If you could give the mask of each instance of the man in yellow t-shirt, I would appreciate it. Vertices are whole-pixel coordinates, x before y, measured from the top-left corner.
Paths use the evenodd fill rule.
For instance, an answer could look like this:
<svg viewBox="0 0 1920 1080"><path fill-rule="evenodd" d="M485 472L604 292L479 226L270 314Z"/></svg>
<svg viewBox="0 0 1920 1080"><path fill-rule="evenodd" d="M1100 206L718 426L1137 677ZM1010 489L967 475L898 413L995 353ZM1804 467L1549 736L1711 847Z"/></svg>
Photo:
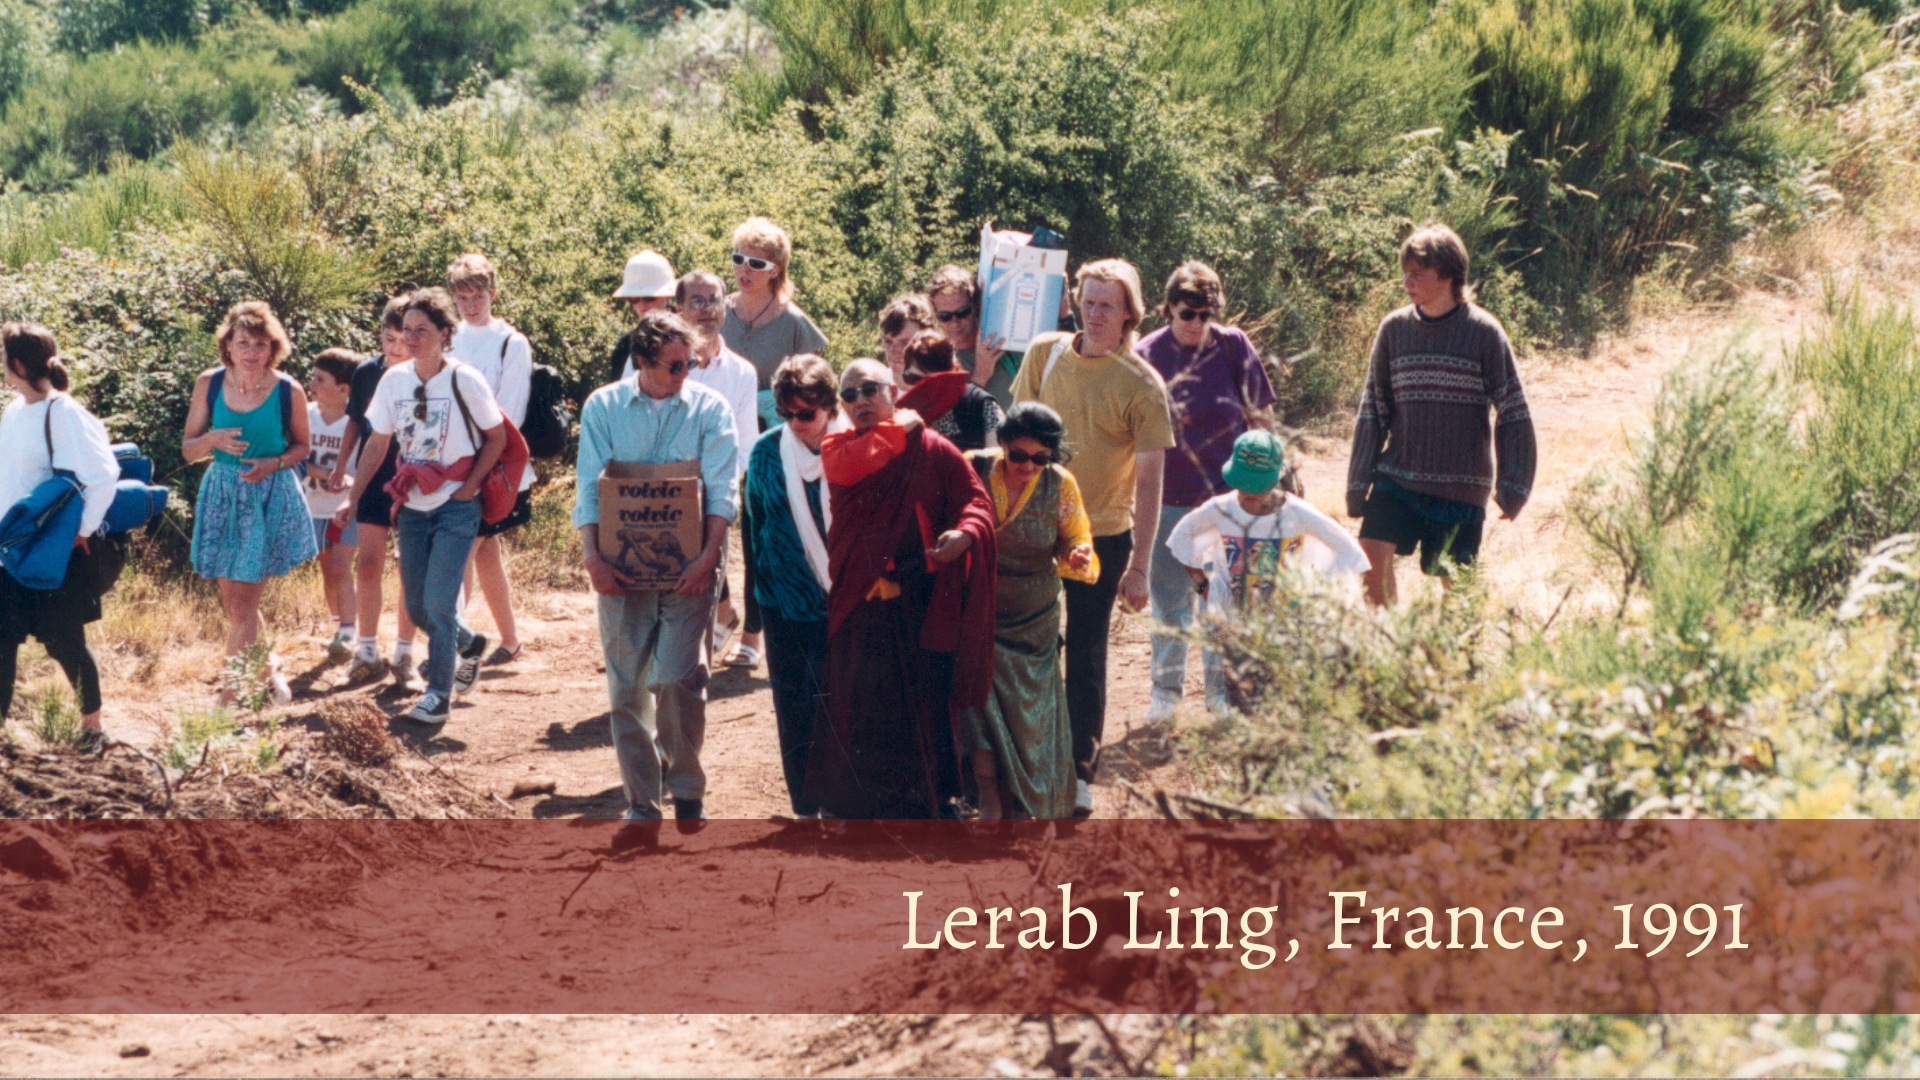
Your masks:
<svg viewBox="0 0 1920 1080"><path fill-rule="evenodd" d="M1075 292L1084 329L1078 334L1043 334L1029 347L1012 388L1015 401L1037 401L1054 409L1064 420L1072 470L1082 492L1102 573L1096 583L1064 582L1067 616L1066 637L1067 691L1076 775L1075 816L1091 815L1091 789L1105 716L1107 645L1112 609L1117 596L1134 612L1147 607L1152 540L1157 534L1165 450L1175 445L1167 392L1161 376L1132 349L1146 309L1137 269L1121 259L1090 262L1078 270Z"/></svg>

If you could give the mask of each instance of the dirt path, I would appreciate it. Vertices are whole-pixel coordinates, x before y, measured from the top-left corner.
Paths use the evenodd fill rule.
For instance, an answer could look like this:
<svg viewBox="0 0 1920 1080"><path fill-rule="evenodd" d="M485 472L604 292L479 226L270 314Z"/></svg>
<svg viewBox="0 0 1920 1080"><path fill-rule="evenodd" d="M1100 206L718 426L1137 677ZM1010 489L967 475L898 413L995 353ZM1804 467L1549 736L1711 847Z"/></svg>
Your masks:
<svg viewBox="0 0 1920 1080"><path fill-rule="evenodd" d="M783 1016L254 1016L85 1016L0 1018L0 1071L40 1075L279 1074L439 1075L460 1074L799 1074L814 1068L840 1072L1029 1070L1048 1044L1018 1018L944 1018L927 1027L874 1027L882 1018ZM1732 310L1698 312L1651 322L1582 361L1535 360L1522 369L1540 442L1541 467L1532 502L1518 522L1493 524L1484 551L1496 595L1535 611L1549 610L1579 578L1564 568L1578 565L1577 541L1555 511L1593 466L1624 451L1624 436L1645 417L1672 365L1743 330L1755 344L1773 349L1796 336L1814 312L1813 302L1758 294ZM399 720L393 730L476 789L506 796L520 779L552 778L554 793L513 801L525 817L614 817L623 806L607 726L604 676L590 595L556 592L523 597L520 607L527 650L520 663L489 672L436 739ZM715 817L762 819L789 812L763 667L719 672L712 683L705 764L710 778L708 810ZM1145 728L1148 665L1144 622L1119 617L1113 642L1108 768L1095 796L1102 817L1145 813L1123 786L1183 788L1183 774L1169 747L1169 731ZM1312 502L1342 519L1346 443L1336 437L1312 437L1302 463ZM370 694L392 712L408 699L393 688L338 688L338 669L321 668L319 641L290 651L305 703L338 694ZM108 722L115 735L145 742L176 702L110 684ZM1418 587L1405 567L1402 588Z"/></svg>

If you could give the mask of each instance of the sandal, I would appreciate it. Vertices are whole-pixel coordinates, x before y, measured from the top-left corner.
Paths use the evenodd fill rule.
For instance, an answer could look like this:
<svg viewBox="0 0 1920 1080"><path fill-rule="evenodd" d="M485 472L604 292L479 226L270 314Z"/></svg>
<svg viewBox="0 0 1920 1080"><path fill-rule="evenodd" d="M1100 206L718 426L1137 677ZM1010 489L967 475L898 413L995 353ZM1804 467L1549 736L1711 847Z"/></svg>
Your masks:
<svg viewBox="0 0 1920 1080"><path fill-rule="evenodd" d="M497 648L484 659L484 666L496 666L515 662L524 650L524 641L510 650L503 646Z"/></svg>
<svg viewBox="0 0 1920 1080"><path fill-rule="evenodd" d="M711 634L709 656L720 656L731 638L733 634L741 625L741 618L736 614L731 620L724 624L719 624L714 627Z"/></svg>
<svg viewBox="0 0 1920 1080"><path fill-rule="evenodd" d="M724 661L725 666L731 668L751 668L757 665L762 658L760 649L743 643L736 646L732 653Z"/></svg>

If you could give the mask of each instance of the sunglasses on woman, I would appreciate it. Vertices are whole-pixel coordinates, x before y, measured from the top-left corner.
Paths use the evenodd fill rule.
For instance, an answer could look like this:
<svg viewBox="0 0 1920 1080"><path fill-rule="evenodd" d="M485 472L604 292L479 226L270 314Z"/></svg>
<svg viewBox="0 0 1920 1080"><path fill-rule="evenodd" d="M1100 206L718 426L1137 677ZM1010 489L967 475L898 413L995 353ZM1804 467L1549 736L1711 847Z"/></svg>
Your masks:
<svg viewBox="0 0 1920 1080"><path fill-rule="evenodd" d="M783 422L807 424L813 422L822 410L818 408L802 408L798 409L776 409L777 414Z"/></svg>
<svg viewBox="0 0 1920 1080"><path fill-rule="evenodd" d="M755 256L751 256L735 251L732 255L733 265L737 267L744 265L753 270L762 272L774 269L776 264L769 260Z"/></svg>
<svg viewBox="0 0 1920 1080"><path fill-rule="evenodd" d="M936 311L937 319L943 324L956 320L968 318L974 314L974 308L971 304L952 311Z"/></svg>
<svg viewBox="0 0 1920 1080"><path fill-rule="evenodd" d="M1012 464L1021 465L1032 464L1042 468L1049 466L1053 459L1051 453L1045 452L1034 454L1029 454L1021 450L1009 448L1005 452L1006 459Z"/></svg>
<svg viewBox="0 0 1920 1080"><path fill-rule="evenodd" d="M1207 308L1194 309L1190 308L1184 308L1174 312L1181 322L1188 322L1198 319L1204 321L1211 319L1213 312Z"/></svg>
<svg viewBox="0 0 1920 1080"><path fill-rule="evenodd" d="M416 421L425 422L427 415L427 396L424 384L417 384L413 391L415 402L413 413Z"/></svg>
<svg viewBox="0 0 1920 1080"><path fill-rule="evenodd" d="M850 404L858 400L875 397L890 384L870 380L857 386L844 388L839 391L841 400Z"/></svg>

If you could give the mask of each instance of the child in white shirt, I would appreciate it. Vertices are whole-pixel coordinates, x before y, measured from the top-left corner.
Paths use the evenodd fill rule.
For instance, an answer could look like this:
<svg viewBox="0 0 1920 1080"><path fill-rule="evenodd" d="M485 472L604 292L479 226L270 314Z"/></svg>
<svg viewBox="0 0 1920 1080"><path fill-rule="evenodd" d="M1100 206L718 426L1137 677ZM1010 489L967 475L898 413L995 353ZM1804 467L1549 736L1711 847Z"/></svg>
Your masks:
<svg viewBox="0 0 1920 1080"><path fill-rule="evenodd" d="M327 601L338 627L327 652L330 663L344 663L351 657L355 641L356 588L353 568L357 552L357 523L350 521L343 527L332 520L349 495L333 478L351 476L355 466L351 461L344 470L335 471L351 419L347 412L353 372L360 358L347 349L327 349L315 358L309 385L308 415L310 434L310 452L306 465L304 492L315 535Z"/></svg>
<svg viewBox="0 0 1920 1080"><path fill-rule="evenodd" d="M1223 619L1270 601L1282 566L1311 569L1328 574L1359 575L1371 565L1357 542L1337 523L1303 499L1289 495L1277 485L1286 465L1281 440L1268 431L1250 430L1236 439L1232 457L1221 475L1235 491L1209 500L1183 517L1167 539L1167 551L1187 569L1210 617ZM1209 701L1217 711L1226 702Z"/></svg>

